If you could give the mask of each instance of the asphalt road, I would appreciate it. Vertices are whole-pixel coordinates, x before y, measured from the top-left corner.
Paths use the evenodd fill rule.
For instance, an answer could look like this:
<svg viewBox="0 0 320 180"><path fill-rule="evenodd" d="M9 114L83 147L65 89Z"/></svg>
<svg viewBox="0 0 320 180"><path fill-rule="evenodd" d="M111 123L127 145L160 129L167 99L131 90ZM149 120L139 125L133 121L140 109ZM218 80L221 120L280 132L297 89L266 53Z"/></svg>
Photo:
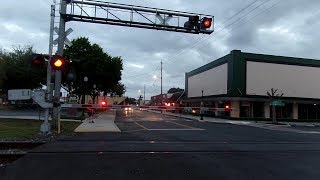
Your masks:
<svg viewBox="0 0 320 180"><path fill-rule="evenodd" d="M42 146L12 164L2 171L3 179L30 179L34 180L41 179L211 179L256 179L260 180L267 179L300 179L319 179L318 165L320 161L320 133L314 133L317 129L299 131L277 128L268 127L268 129L241 125L192 121L164 115L146 112L135 111L131 113L117 112L116 123L122 131L121 133L80 133L73 137Z"/></svg>

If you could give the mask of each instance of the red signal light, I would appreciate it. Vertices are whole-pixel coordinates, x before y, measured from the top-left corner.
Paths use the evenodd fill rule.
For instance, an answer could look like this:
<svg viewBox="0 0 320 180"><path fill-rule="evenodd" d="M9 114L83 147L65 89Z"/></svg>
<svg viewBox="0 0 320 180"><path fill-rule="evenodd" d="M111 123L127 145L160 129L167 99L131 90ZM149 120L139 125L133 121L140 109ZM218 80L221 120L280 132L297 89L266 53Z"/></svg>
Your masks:
<svg viewBox="0 0 320 180"><path fill-rule="evenodd" d="M106 101L102 101L101 104L103 106L107 105L106 104Z"/></svg>
<svg viewBox="0 0 320 180"><path fill-rule="evenodd" d="M43 68L45 65L45 59L43 55L39 54L33 54L32 57L31 62L31 66L34 68Z"/></svg>
<svg viewBox="0 0 320 180"><path fill-rule="evenodd" d="M229 105L225 105L225 111L231 111L231 106Z"/></svg>
<svg viewBox="0 0 320 180"><path fill-rule="evenodd" d="M202 28L205 29L210 28L212 25L212 18L203 18L202 23Z"/></svg>
<svg viewBox="0 0 320 180"><path fill-rule="evenodd" d="M32 63L37 65L41 64L41 60L39 59L34 59L33 61L34 62Z"/></svg>

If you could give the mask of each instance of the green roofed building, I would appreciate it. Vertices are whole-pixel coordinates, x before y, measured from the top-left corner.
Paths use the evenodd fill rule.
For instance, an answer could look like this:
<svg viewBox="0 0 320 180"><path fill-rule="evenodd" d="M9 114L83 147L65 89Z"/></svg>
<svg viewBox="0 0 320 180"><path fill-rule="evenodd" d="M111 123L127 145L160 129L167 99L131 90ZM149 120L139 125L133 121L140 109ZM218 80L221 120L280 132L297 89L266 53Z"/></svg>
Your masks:
<svg viewBox="0 0 320 180"><path fill-rule="evenodd" d="M233 50L227 55L185 74L185 87L186 97L183 101L191 106L199 106L201 102L203 89L203 98L204 106L209 107L216 107L223 108L229 105L233 110L230 112L215 112L210 115L217 116L248 119L253 118L268 119L272 117L271 104L276 105L277 118L284 119L315 120L320 119L320 60L289 57L247 53L237 50ZM275 100L277 102L271 102L267 92L271 92L271 88L276 89L279 95L283 94L281 98Z"/></svg>

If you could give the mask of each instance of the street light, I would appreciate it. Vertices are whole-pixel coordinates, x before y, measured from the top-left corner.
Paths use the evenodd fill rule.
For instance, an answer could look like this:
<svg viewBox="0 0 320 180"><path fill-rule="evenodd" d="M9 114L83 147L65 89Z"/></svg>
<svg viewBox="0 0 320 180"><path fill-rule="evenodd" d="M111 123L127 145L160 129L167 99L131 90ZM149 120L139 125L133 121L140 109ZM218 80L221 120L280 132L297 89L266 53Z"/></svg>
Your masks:
<svg viewBox="0 0 320 180"><path fill-rule="evenodd" d="M155 75L153 75L153 79L157 79L157 76Z"/></svg>
<svg viewBox="0 0 320 180"><path fill-rule="evenodd" d="M200 114L200 120L203 120L203 94L204 90L202 90L201 93L202 93L201 97L201 101Z"/></svg>

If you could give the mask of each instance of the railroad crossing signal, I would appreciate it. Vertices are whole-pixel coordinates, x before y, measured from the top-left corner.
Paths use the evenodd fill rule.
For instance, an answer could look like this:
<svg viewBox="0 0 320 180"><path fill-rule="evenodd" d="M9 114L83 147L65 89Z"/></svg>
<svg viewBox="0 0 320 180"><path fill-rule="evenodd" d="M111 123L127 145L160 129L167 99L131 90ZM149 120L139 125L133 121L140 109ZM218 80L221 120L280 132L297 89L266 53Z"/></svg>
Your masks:
<svg viewBox="0 0 320 180"><path fill-rule="evenodd" d="M164 18L158 13L157 12L156 16L158 19L159 21L160 19L160 23L158 24L163 25L169 26L168 21L174 16L170 15L164 17L166 18Z"/></svg>
<svg viewBox="0 0 320 180"><path fill-rule="evenodd" d="M94 23L122 26L159 30L198 34L201 33L206 34L210 34L213 32L213 28L211 25L207 28L201 29L199 19L203 19L204 17L211 18L211 22L213 22L213 16L211 15L194 13L185 12L163 9L146 7L131 5L100 1L96 1L62 0L65 1L64 7L71 10L60 12L61 16L65 21L76 21ZM184 22L188 22L186 27L185 25Z"/></svg>
<svg viewBox="0 0 320 180"><path fill-rule="evenodd" d="M102 106L107 106L107 104L106 100L102 100L101 103Z"/></svg>
<svg viewBox="0 0 320 180"><path fill-rule="evenodd" d="M45 57L41 54L33 54L31 57L31 67L35 68L39 68L39 69L44 67L46 63Z"/></svg>
<svg viewBox="0 0 320 180"><path fill-rule="evenodd" d="M66 31L65 32L65 39L64 44L68 46L71 46L72 45L71 41L66 37L74 31L72 30L74 29L70 28ZM59 28L57 27L55 27L54 30L58 35L59 33ZM54 45L57 45L58 43L58 38L56 38L53 42Z"/></svg>
<svg viewBox="0 0 320 180"><path fill-rule="evenodd" d="M211 28L212 27L212 23L213 19L214 18L204 17L200 20L199 18L201 17L198 16L193 16L188 18L190 19L186 22L185 21L184 27L191 29L194 29L198 31L205 31Z"/></svg>
<svg viewBox="0 0 320 180"><path fill-rule="evenodd" d="M178 32L196 34L202 33L203 34L209 34L213 33L213 16L209 15L185 12L154 8L130 5L100 1L90 1L68 0L61 0L60 7L60 21L59 28L54 28L55 32L59 35L59 38L53 41L53 44L58 44L57 54L61 56L63 55L64 44L71 46L71 41L65 37L73 31L70 27L66 32L65 30L65 24L69 21L77 21L90 23L114 25L157 30ZM191 23L199 24L199 19L210 16L211 20L210 28L202 29L198 24L196 28L184 27L183 22L190 20L190 17L196 17L195 21L191 20ZM54 102L58 105L60 100L61 78L61 71L57 70L55 73L55 89ZM59 130L59 123L60 119L59 106L53 108L53 120L57 125L55 128ZM55 66L52 68L63 68L66 62L61 59L49 64ZM172 19L175 19L169 25L168 21ZM209 23L205 22L205 27L209 27ZM117 14L113 12L117 10ZM160 19L160 23L156 21Z"/></svg>
<svg viewBox="0 0 320 180"><path fill-rule="evenodd" d="M201 29L207 29L211 27L212 25L212 18L210 18L204 17L201 22Z"/></svg>
<svg viewBox="0 0 320 180"><path fill-rule="evenodd" d="M31 61L30 63L31 67L35 68L40 69L44 68L46 64L46 59L49 59L49 56L48 55L36 54L32 54L31 57Z"/></svg>
<svg viewBox="0 0 320 180"><path fill-rule="evenodd" d="M61 56L56 55L52 57L50 63L52 69L55 70L62 70L64 69L66 64L66 60Z"/></svg>

